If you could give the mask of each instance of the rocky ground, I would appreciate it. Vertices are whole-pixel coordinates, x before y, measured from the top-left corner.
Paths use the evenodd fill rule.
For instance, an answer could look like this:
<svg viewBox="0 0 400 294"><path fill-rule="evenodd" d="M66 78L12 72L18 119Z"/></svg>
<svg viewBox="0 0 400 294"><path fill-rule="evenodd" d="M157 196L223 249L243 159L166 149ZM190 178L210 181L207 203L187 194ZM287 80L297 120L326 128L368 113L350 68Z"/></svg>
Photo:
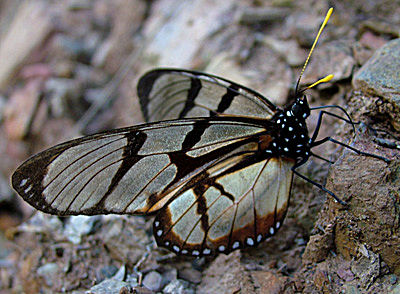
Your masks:
<svg viewBox="0 0 400 294"><path fill-rule="evenodd" d="M400 1L293 1L289 0L259 1L158 0L12 1L0 1L0 293L51 293L55 292L96 293L400 293L400 140ZM289 211L283 226L275 237L255 248L209 258L178 257L156 246L152 238L152 217L108 216L58 218L34 211L9 187L9 178L15 168L30 155L65 140L81 135L143 122L135 88L139 76L153 67L170 66L207 71L241 83L262 93L275 104L282 105L288 103L302 65L325 13L332 5L334 12L314 54L302 81L306 85L328 74L335 74L332 81L307 92L311 106L333 104L340 105L363 124L357 125L355 138L350 126L328 117L321 131L321 137L329 135L358 149L383 156L392 161L388 163L327 144L316 152L336 161L334 165L312 158L300 171L315 182L326 183L326 187L348 203L345 208L314 186L295 177ZM315 128L317 112L309 120L309 129ZM383 131L372 132L367 125Z"/></svg>

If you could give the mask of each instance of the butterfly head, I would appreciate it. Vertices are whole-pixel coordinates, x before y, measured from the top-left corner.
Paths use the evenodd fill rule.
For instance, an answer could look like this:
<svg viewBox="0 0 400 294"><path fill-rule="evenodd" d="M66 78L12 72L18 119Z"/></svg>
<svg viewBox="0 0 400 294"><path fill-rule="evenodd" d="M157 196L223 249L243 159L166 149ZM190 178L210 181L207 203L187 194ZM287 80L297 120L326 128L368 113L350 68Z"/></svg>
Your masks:
<svg viewBox="0 0 400 294"><path fill-rule="evenodd" d="M310 108L305 95L301 97L298 97L295 102L291 105L291 111L295 117L303 119L307 119L310 114Z"/></svg>

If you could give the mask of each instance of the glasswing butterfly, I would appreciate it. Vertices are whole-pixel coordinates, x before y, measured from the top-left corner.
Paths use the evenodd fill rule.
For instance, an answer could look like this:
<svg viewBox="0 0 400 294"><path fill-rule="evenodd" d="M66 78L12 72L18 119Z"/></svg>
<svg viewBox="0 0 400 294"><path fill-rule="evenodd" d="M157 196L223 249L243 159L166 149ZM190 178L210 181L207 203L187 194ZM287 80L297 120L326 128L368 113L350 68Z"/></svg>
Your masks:
<svg viewBox="0 0 400 294"><path fill-rule="evenodd" d="M312 154L312 148L328 141L343 145L358 153L386 160L379 156L361 152L329 137L317 140L323 114L328 114L352 124L352 120L343 108L336 106L346 114L346 118L321 110L315 132L310 137L306 122L311 110L325 107L310 108L303 92L319 83L329 81L333 76L329 76L300 91L298 84L321 32L332 13L330 9L318 33L298 80L294 102L284 108L277 107L256 91L222 78L204 73L179 69L156 69L145 74L138 83L138 94L144 116L151 123L102 132L59 144L32 157L18 167L12 177L12 185L22 198L37 209L47 213L59 215L129 214L138 215L156 214L153 227L155 238L159 246L165 247L178 254L197 256L212 255L220 252L227 254L236 249L255 246L275 233L281 226L288 207L293 175L297 175L319 187L343 203L335 194L296 171Z"/></svg>

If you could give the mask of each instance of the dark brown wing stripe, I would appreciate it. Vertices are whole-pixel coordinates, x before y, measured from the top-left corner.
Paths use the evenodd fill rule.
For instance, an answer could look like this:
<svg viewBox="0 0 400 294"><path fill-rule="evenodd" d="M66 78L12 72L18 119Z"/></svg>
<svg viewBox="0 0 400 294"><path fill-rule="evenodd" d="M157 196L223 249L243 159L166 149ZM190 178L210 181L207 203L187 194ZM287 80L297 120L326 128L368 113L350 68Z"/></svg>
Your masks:
<svg viewBox="0 0 400 294"><path fill-rule="evenodd" d="M184 118L187 114L195 105L194 101L195 99L198 95L201 89L202 85L200 80L196 78L191 78L190 81L190 87L188 91L186 100L185 101L185 105L180 114L178 118Z"/></svg>
<svg viewBox="0 0 400 294"><path fill-rule="evenodd" d="M143 157L137 155L140 150L146 141L147 135L142 132L138 131L136 132L131 132L126 134L125 136L127 140L127 144L124 148L122 158L122 162L118 170L113 177L112 181L103 197L98 204L99 207L104 207L104 203L108 196L115 188L128 171Z"/></svg>
<svg viewBox="0 0 400 294"><path fill-rule="evenodd" d="M186 135L185 139L182 144L182 150L188 150L193 147L200 141L201 137L209 126L209 123L205 121L199 121L194 124L192 131L191 131Z"/></svg>
<svg viewBox="0 0 400 294"><path fill-rule="evenodd" d="M221 101L218 106L217 109L217 113L220 114L225 112L230 106L235 96L239 95L238 89L239 89L237 85L233 84L232 84L227 88L227 92L226 94L222 96ZM210 116L212 116L211 114L210 112Z"/></svg>

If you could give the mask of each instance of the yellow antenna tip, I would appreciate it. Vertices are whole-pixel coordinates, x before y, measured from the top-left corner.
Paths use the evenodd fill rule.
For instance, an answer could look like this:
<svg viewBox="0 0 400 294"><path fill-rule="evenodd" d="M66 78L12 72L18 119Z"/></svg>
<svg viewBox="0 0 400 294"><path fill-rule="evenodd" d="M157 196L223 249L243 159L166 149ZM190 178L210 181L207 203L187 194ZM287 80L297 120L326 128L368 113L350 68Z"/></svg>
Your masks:
<svg viewBox="0 0 400 294"><path fill-rule="evenodd" d="M331 15L333 11L333 7L329 8L327 15L330 17L330 15Z"/></svg>
<svg viewBox="0 0 400 294"><path fill-rule="evenodd" d="M331 9L330 7L327 13L326 18L328 18L329 19L333 11L333 10L332 6Z"/></svg>
<svg viewBox="0 0 400 294"><path fill-rule="evenodd" d="M319 84L328 82L332 80L334 76L333 74L330 74L314 83L311 85L305 88L308 89L312 88Z"/></svg>
<svg viewBox="0 0 400 294"><path fill-rule="evenodd" d="M308 55L300 73L296 86L296 94L297 92L299 87L300 81L307 66L311 56L322 32L328 21L333 11L333 10L332 6L328 11L320 28L315 39ZM326 80L322 81L321 80L306 88L308 89L322 82L326 82L324 81Z"/></svg>

